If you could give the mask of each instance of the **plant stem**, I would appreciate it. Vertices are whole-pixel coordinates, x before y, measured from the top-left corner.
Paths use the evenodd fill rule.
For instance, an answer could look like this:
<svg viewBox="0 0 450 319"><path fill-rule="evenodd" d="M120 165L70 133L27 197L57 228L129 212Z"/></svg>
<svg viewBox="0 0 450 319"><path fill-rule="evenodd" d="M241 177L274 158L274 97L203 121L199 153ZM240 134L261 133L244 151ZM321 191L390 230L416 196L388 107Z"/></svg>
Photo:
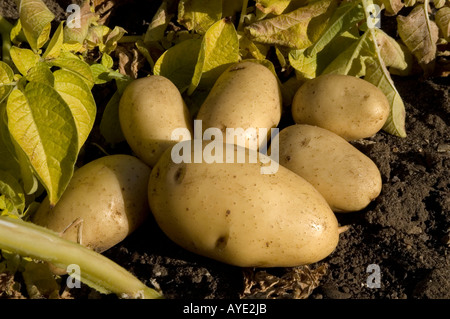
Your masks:
<svg viewBox="0 0 450 319"><path fill-rule="evenodd" d="M106 257L86 247L71 241L66 240L62 238L56 233L43 227L22 220L4 216L0 216L0 248L14 253L48 262L59 268L67 269L68 266L74 264L78 266L80 270L80 280L90 286L104 293L112 292L123 298L130 298L155 299L164 297L159 292L145 285L125 269Z"/></svg>
<svg viewBox="0 0 450 319"><path fill-rule="evenodd" d="M240 14L239 23L237 29L237 31L242 31L242 29L244 26L244 19L247 12L248 0L243 0L242 9Z"/></svg>
<svg viewBox="0 0 450 319"><path fill-rule="evenodd" d="M131 35L129 36L123 36L120 40L119 38L118 43L133 43L143 39L143 36L141 35Z"/></svg>
<svg viewBox="0 0 450 319"><path fill-rule="evenodd" d="M14 66L10 56L10 50L12 45L11 42L10 37L10 33L13 27L13 25L8 21L0 15L0 35L2 39L2 61L10 65L10 66Z"/></svg>

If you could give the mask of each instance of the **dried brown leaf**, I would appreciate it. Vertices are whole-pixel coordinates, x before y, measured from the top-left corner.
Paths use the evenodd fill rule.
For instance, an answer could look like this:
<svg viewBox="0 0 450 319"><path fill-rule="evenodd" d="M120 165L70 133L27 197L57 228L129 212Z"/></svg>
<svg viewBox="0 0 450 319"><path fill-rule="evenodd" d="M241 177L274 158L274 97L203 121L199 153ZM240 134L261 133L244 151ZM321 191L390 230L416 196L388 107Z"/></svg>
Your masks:
<svg viewBox="0 0 450 319"><path fill-rule="evenodd" d="M127 46L125 45L118 46L115 51L115 54L118 59L118 68L120 73L129 76L134 79L138 78L138 74L139 70L143 67L146 62L146 59L135 46L131 44Z"/></svg>
<svg viewBox="0 0 450 319"><path fill-rule="evenodd" d="M4 272L6 273L0 273L0 299L26 299L22 294L20 291L20 287L18 283L14 280L14 275Z"/></svg>
<svg viewBox="0 0 450 319"><path fill-rule="evenodd" d="M398 16L397 18L399 35L403 42L417 59L419 63L426 72L432 71L431 70L436 57L437 45L436 46L439 36L439 30L435 22L429 19L428 13L428 9L426 5L418 5L412 10L408 16Z"/></svg>
<svg viewBox="0 0 450 319"><path fill-rule="evenodd" d="M402 0L381 0L381 1L384 5L386 9L386 12L391 15L396 15L404 6L404 4Z"/></svg>

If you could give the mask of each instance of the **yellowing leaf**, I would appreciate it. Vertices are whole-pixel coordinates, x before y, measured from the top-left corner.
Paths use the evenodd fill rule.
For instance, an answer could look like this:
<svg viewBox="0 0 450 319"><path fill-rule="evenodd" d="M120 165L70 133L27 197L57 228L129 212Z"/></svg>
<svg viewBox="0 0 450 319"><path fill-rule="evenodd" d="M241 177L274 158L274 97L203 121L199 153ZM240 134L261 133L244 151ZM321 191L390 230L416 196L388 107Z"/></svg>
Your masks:
<svg viewBox="0 0 450 319"><path fill-rule="evenodd" d="M24 92L17 89L12 91L7 102L8 129L13 139L26 156L30 164L47 191L51 204L56 204L66 187L72 176L75 162L78 154L78 135L76 126L70 109L58 93L51 87L38 82L31 82L25 87Z"/></svg>
<svg viewBox="0 0 450 319"><path fill-rule="evenodd" d="M394 15L398 13L404 6L405 4L401 1L403 0L380 0L385 7L387 12L390 14Z"/></svg>
<svg viewBox="0 0 450 319"><path fill-rule="evenodd" d="M29 49L25 49L14 46L12 48L11 46L10 54L13 62L18 70L22 75L26 76L29 70L37 64L40 58L36 53Z"/></svg>
<svg viewBox="0 0 450 319"><path fill-rule="evenodd" d="M29 70L27 75L26 78L28 81L38 82L51 86L55 85L54 84L54 78L49 66L44 62L38 62L36 65Z"/></svg>
<svg viewBox="0 0 450 319"><path fill-rule="evenodd" d="M53 66L56 66L62 69L73 72L79 76L83 79L91 90L94 85L94 78L90 65L85 62L75 57L65 56L61 56L56 59L50 60L48 63Z"/></svg>
<svg viewBox="0 0 450 319"><path fill-rule="evenodd" d="M387 67L392 67L398 70L405 70L408 66L405 57L405 53L397 42L391 37L380 29L376 28L374 30L381 57Z"/></svg>
<svg viewBox="0 0 450 319"><path fill-rule="evenodd" d="M192 78L191 83L188 89L189 96L199 85L201 80L203 85L212 86L215 81L218 77L230 64L238 62L239 58L239 42L237 34L233 24L226 19L221 19L209 28L202 40L201 47L197 62L195 66L194 74Z"/></svg>
<svg viewBox="0 0 450 319"><path fill-rule="evenodd" d="M11 91L13 87L12 88L12 83L14 79L14 72L8 64L2 61L0 61L0 105L5 97L6 98Z"/></svg>
<svg viewBox="0 0 450 319"><path fill-rule="evenodd" d="M45 58L49 59L56 58L59 56L61 51L63 47L64 38L63 29L63 22L61 22L50 41L42 57Z"/></svg>
<svg viewBox="0 0 450 319"><path fill-rule="evenodd" d="M22 28L27 40L33 50L36 51L42 47L48 40L51 29L51 23L55 17L53 13L50 11L42 0L20 0L19 12Z"/></svg>
<svg viewBox="0 0 450 319"><path fill-rule="evenodd" d="M431 63L435 61L437 48L436 44L438 39L438 28L435 22L429 19L428 13L426 5L418 5L412 10L408 16L397 16L398 28L398 32L400 37L404 43L417 59L419 63L426 72L432 67Z"/></svg>
<svg viewBox="0 0 450 319"><path fill-rule="evenodd" d="M279 15L283 13L289 6L292 2L300 2L297 0L257 0L256 3L256 7L261 11L266 14L268 14L272 13L276 15ZM301 1L303 5L305 1Z"/></svg>
<svg viewBox="0 0 450 319"><path fill-rule="evenodd" d="M153 17L151 22L145 34L144 39L144 43L148 43L160 41L164 36L165 31L173 15L174 14L170 12L168 2L164 0Z"/></svg>
<svg viewBox="0 0 450 319"><path fill-rule="evenodd" d="M23 190L16 177L12 175L8 172L0 169L0 193L6 197L7 208L9 212L20 217L23 213L25 208L25 198Z"/></svg>
<svg viewBox="0 0 450 319"><path fill-rule="evenodd" d="M84 0L84 1L80 8L79 15L79 19L74 21L67 21L64 30L64 36L63 41L66 43L77 43L82 44L84 41L89 31L89 28L91 25L97 18L91 9L90 2L89 0ZM77 23L78 21L79 25L73 25Z"/></svg>
<svg viewBox="0 0 450 319"><path fill-rule="evenodd" d="M54 89L60 94L71 110L77 128L78 136L78 147L81 148L89 135L93 127L96 115L96 106L94 98L89 88L82 78L74 73L66 70L58 70L54 72L55 82Z"/></svg>
<svg viewBox="0 0 450 319"><path fill-rule="evenodd" d="M312 2L306 6L301 7L291 12L277 16L273 18L258 21L246 27L245 30L249 39L258 42L284 46L295 49L305 49L317 41L326 26L326 23L336 8L338 1L328 0L321 0Z"/></svg>
<svg viewBox="0 0 450 319"><path fill-rule="evenodd" d="M442 33L444 37L447 41L450 41L450 7L444 7L440 9L439 9L436 14L435 16L435 20Z"/></svg>
<svg viewBox="0 0 450 319"><path fill-rule="evenodd" d="M189 30L193 30L201 34L203 34L216 22L221 19L222 15L222 0L210 0L206 1L202 0L180 0L178 8L178 22L183 25Z"/></svg>

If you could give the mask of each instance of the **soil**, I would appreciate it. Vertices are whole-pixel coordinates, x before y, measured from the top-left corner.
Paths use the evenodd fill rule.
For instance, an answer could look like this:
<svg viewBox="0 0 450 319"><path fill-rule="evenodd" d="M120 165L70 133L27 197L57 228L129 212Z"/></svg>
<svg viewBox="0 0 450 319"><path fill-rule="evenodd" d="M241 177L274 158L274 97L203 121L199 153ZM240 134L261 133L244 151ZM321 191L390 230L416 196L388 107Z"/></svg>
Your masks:
<svg viewBox="0 0 450 319"><path fill-rule="evenodd" d="M323 261L300 270L309 272L316 276L317 284L309 284L310 292L305 296L310 299L450 299L450 135L449 118L450 112L449 89L450 81L448 77L422 79L418 76L404 77L393 76L393 80L405 104L407 138L401 138L390 135L382 131L370 138L352 143L376 163L382 175L383 187L380 196L363 211L337 215L340 224L349 226L348 230L340 235L340 241L335 251ZM157 284L168 299L236 299L244 296L258 298L295 298L293 285L287 284L284 293L271 293L261 288L257 294L243 294L251 275L262 274L268 278L286 279L295 269L242 269L210 260L188 252L171 242L150 218L144 225L123 242L103 254L120 264L150 286ZM123 1L117 1L110 17L111 26L117 24L136 34L143 33L156 7L155 1ZM100 155L100 151L92 142L102 141L95 130L84 151L85 159ZM0 14L7 18L18 18L13 0L3 0L0 6ZM101 295L84 286L73 293L74 298L115 298L110 295ZM61 16L68 1L52 1L45 1L54 12ZM100 108L112 93L104 88L94 91ZM129 151L124 145L113 148L103 145L110 152Z"/></svg>

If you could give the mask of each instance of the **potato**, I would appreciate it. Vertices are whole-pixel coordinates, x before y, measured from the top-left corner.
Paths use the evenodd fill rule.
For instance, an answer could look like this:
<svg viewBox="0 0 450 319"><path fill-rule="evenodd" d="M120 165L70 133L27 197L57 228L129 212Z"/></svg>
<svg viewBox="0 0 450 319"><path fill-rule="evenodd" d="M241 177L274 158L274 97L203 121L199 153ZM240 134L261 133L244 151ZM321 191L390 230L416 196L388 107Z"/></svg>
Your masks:
<svg viewBox="0 0 450 319"><path fill-rule="evenodd" d="M57 232L62 232L76 220L82 220L81 224L70 227L62 234L63 238L77 242L78 229L81 229L81 244L98 252L102 252L110 248L123 240L141 224L149 214L149 209L147 197L148 181L151 169L144 163L132 155L109 155L90 162L75 171L67 188L60 199L54 207L50 207L48 198L46 198L32 217L32 222L38 225L46 227Z"/></svg>
<svg viewBox="0 0 450 319"><path fill-rule="evenodd" d="M384 125L388 117L390 110L389 102L383 92L377 87L365 80L352 76L344 75L331 74L327 75L322 75L306 82L299 88L294 96L292 104L292 115L296 124L306 124L318 126L330 130L349 141L372 136L378 132Z"/></svg>
<svg viewBox="0 0 450 319"><path fill-rule="evenodd" d="M378 168L374 162L347 141L331 131L319 127L308 125L295 124L282 129L279 134L279 158L280 164L301 176L313 185L324 197L334 212L349 212L361 210L380 194L382 185L381 175Z"/></svg>
<svg viewBox="0 0 450 319"><path fill-rule="evenodd" d="M170 80L161 76L153 75L148 77L136 79L129 84L124 91L120 101L119 110L119 115L120 123L124 136L133 152L150 167L154 166L161 154L170 146L183 139L179 137L172 141L172 134L175 128L184 128L191 132L191 118L185 103L176 86Z"/></svg>
<svg viewBox="0 0 450 319"><path fill-rule="evenodd" d="M232 265L244 267L288 267L314 263L328 256L336 247L339 239L337 219L325 200L313 186L295 173L281 166L275 174L261 174L261 166L267 165L267 156L260 154L258 161L250 162L249 150L230 143L235 159L240 152L245 152L246 159L243 163L220 161L208 163L206 158L201 162L173 162L170 149L164 153L152 171L149 182L149 205L157 223L162 230L172 241L192 252ZM191 159L195 152L191 148ZM181 143L191 143L187 141Z"/></svg>
<svg viewBox="0 0 450 319"><path fill-rule="evenodd" d="M252 149L258 149L264 143L270 129L276 127L281 119L282 105L281 93L277 78L267 67L255 62L244 61L231 66L218 78L206 99L201 106L197 115L196 119L202 121L203 131L209 128L219 128L224 134L228 131L229 135L228 142Z"/></svg>

